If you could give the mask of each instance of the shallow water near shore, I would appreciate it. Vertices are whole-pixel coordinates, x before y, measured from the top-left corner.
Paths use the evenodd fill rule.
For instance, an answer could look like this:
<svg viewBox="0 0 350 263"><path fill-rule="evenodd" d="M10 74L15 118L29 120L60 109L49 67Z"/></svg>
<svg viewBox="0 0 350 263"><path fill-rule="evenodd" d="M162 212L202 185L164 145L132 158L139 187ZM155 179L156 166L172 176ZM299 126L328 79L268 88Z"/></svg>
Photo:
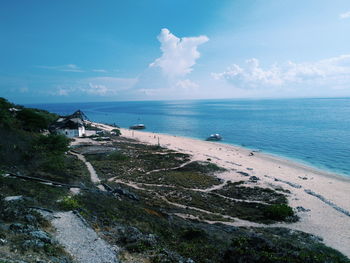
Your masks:
<svg viewBox="0 0 350 263"><path fill-rule="evenodd" d="M296 99L262 100L203 100L181 101L155 101L121 102L67 103L25 105L43 109L63 115L69 114L78 109L82 110L92 121L114 124L126 128L134 124L143 123L147 126L147 131L151 132L164 133L200 139L204 139L212 133L220 133L224 139L222 143L238 145L284 157L331 172L350 176L350 98L327 98L323 99Z"/></svg>

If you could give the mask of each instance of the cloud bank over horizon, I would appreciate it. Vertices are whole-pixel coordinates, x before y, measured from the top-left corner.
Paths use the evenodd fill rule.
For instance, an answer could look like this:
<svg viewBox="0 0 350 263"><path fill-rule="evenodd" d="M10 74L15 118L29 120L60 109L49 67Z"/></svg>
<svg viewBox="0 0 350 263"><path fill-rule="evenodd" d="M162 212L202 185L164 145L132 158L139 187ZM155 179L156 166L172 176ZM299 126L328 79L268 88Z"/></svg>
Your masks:
<svg viewBox="0 0 350 263"><path fill-rule="evenodd" d="M224 80L228 83L237 88L244 89L264 89L275 88L277 87L282 89L287 87L297 89L302 86L304 89L311 88L317 88L326 87L332 90L348 89L350 86L350 54L338 56L313 62L305 62L297 63L289 61L282 64L274 64L269 67L262 68L259 60L255 58L249 59L245 61L244 65L234 64L226 69L225 71L217 73L212 73L212 77L217 80Z"/></svg>
<svg viewBox="0 0 350 263"><path fill-rule="evenodd" d="M167 1L157 1L147 4L137 1L111 1L102 6L96 1L82 5L61 1L55 5L37 2L25 4L32 12L22 12L17 3L9 0L0 11L4 21L0 29L3 39L0 44L0 95L21 103L38 102L152 100L242 98L337 97L350 97L350 12L348 0L332 2L313 0L296 6L293 0L283 1L269 0L265 3L240 0L208 1L200 5L195 2L181 1L174 3ZM100 10L94 19L90 19L96 10ZM40 26L46 21L45 27Z"/></svg>

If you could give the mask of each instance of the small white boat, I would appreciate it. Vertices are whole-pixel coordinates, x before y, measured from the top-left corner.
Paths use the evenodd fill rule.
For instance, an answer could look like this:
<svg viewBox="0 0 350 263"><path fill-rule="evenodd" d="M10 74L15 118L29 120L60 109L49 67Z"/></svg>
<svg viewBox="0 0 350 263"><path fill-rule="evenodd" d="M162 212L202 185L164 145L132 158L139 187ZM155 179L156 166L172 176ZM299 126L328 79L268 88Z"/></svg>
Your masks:
<svg viewBox="0 0 350 263"><path fill-rule="evenodd" d="M147 127L143 124L135 124L137 125L130 126L130 129L136 130L140 129L144 129Z"/></svg>
<svg viewBox="0 0 350 263"><path fill-rule="evenodd" d="M219 134L212 134L205 140L210 141L218 141L222 140L222 136Z"/></svg>

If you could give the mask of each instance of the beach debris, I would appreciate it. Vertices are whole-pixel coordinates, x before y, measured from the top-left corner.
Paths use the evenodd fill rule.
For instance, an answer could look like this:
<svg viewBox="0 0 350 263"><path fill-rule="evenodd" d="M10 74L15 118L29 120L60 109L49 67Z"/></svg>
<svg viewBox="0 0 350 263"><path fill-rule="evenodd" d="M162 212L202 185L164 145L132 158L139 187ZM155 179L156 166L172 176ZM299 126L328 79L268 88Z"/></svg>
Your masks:
<svg viewBox="0 0 350 263"><path fill-rule="evenodd" d="M261 179L256 176L251 176L249 179L250 182L254 182L255 183L259 180Z"/></svg>
<svg viewBox="0 0 350 263"><path fill-rule="evenodd" d="M237 166L241 166L243 165L233 162L228 161L225 163L232 164Z"/></svg>
<svg viewBox="0 0 350 263"><path fill-rule="evenodd" d="M321 195L316 193L309 189L305 189L304 191L308 194L309 194L319 199L323 202L327 204L339 212L340 212L350 217L350 211L348 211L338 206L331 201L327 199Z"/></svg>
<svg viewBox="0 0 350 263"><path fill-rule="evenodd" d="M250 174L242 171L238 171L237 173L242 175L245 176L250 176Z"/></svg>
<svg viewBox="0 0 350 263"><path fill-rule="evenodd" d="M303 180L307 180L309 178L305 177L299 176L297 177Z"/></svg>
<svg viewBox="0 0 350 263"><path fill-rule="evenodd" d="M307 209L301 206L297 206L296 209L298 212L308 212L312 210L308 209Z"/></svg>
<svg viewBox="0 0 350 263"><path fill-rule="evenodd" d="M279 182L281 182L289 185L294 188L302 188L302 186L298 184L283 180L282 179L274 178L274 181Z"/></svg>
<svg viewBox="0 0 350 263"><path fill-rule="evenodd" d="M250 167L246 168L247 170L252 171L254 169L252 168L248 168Z"/></svg>
<svg viewBox="0 0 350 263"><path fill-rule="evenodd" d="M254 154L255 153L251 152L250 151L249 156L254 156Z"/></svg>

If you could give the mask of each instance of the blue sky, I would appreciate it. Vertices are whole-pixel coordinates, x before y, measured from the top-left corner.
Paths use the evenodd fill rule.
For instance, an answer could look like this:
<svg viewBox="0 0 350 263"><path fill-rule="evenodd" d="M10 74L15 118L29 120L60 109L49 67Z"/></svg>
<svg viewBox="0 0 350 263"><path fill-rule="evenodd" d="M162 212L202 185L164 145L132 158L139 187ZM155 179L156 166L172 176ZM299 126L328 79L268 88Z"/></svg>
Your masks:
<svg viewBox="0 0 350 263"><path fill-rule="evenodd" d="M224 1L200 0L196 1L180 0L164 0L96 1L90 0L72 1L12 0L0 2L0 95L18 103L138 100L222 98L334 97L350 96L350 2L346 0L307 0L256 0Z"/></svg>

